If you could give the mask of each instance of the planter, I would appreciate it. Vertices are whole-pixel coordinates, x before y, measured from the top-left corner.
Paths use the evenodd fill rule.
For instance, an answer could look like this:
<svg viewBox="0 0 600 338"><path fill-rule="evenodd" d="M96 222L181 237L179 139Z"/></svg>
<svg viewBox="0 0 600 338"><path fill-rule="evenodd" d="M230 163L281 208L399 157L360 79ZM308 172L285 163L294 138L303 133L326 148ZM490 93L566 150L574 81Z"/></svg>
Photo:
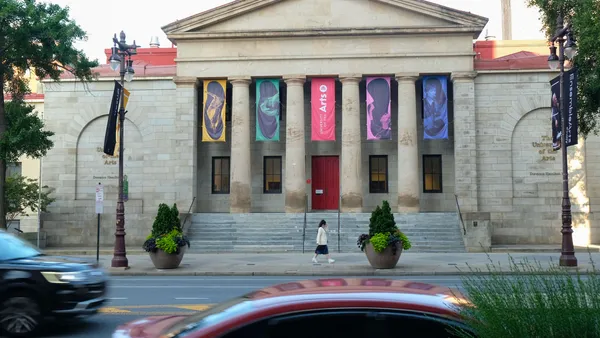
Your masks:
<svg viewBox="0 0 600 338"><path fill-rule="evenodd" d="M178 254L169 254L159 249L155 252L150 252L149 254L152 261L156 269L174 269L178 268L183 258L187 246L181 246Z"/></svg>
<svg viewBox="0 0 600 338"><path fill-rule="evenodd" d="M397 264L399 260L402 250L402 243L396 243L397 248L396 255L392 255L392 246L388 246L385 250L380 253L375 251L372 244L368 243L365 247L365 253L370 264L373 268L378 269L390 269L394 268Z"/></svg>

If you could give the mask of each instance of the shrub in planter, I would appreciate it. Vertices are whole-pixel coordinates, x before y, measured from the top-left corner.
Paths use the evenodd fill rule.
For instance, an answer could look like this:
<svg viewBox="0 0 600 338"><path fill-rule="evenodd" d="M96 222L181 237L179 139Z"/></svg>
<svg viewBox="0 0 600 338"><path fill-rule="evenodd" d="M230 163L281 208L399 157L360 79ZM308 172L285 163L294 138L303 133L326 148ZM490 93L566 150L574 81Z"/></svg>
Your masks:
<svg viewBox="0 0 600 338"><path fill-rule="evenodd" d="M165 203L159 205L158 212L153 224L151 233L147 238L143 245L143 249L150 254L152 260L155 266L162 269L178 267L182 259L185 248L190 246L189 240L183 233L179 217L179 212L175 203L170 209Z"/></svg>
<svg viewBox="0 0 600 338"><path fill-rule="evenodd" d="M411 243L407 236L397 227L388 202L384 200L381 207L378 205L371 215L368 234L363 234L358 237L357 244L360 249L366 253L370 263L377 268L393 268L397 263L400 254L397 250L409 250L411 247ZM389 259L382 257L377 258L376 255L383 256L390 256ZM374 261L379 260L379 262Z"/></svg>

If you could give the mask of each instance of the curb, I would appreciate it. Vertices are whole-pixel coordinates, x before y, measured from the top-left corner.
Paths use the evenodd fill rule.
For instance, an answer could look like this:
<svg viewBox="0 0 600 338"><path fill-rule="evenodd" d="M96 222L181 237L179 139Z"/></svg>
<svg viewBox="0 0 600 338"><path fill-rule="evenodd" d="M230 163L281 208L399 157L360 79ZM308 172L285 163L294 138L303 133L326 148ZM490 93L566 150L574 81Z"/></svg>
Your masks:
<svg viewBox="0 0 600 338"><path fill-rule="evenodd" d="M512 271L500 271L496 272L480 271L473 272L449 271L388 271L384 270L362 271L346 271L342 272L336 271L290 271L286 272L276 271L236 271L226 272L204 271L129 271L118 270L120 271L109 270L110 276L211 276L215 277L222 276L237 276L241 277L246 276L269 276L278 277L301 276L329 276L351 277L374 276L378 277L395 276L478 276L501 275L551 275L557 273L548 271L544 272L528 273L524 272L516 273ZM592 275L594 271L586 270L570 270L564 271L569 275Z"/></svg>

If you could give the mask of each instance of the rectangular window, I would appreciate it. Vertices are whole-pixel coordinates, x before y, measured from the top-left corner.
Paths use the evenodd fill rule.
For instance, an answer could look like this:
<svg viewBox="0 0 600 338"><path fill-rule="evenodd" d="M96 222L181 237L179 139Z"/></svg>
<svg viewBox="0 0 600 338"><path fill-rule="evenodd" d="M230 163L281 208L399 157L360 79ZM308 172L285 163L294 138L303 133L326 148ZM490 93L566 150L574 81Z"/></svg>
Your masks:
<svg viewBox="0 0 600 338"><path fill-rule="evenodd" d="M212 194L230 194L230 157L213 157L212 162Z"/></svg>
<svg viewBox="0 0 600 338"><path fill-rule="evenodd" d="M385 155L373 155L369 157L369 193L388 193L388 157Z"/></svg>
<svg viewBox="0 0 600 338"><path fill-rule="evenodd" d="M423 155L423 191L426 193L442 193L442 155Z"/></svg>
<svg viewBox="0 0 600 338"><path fill-rule="evenodd" d="M282 157L278 156L264 156L263 185L263 192L266 194L277 194L282 193Z"/></svg>
<svg viewBox="0 0 600 338"><path fill-rule="evenodd" d="M7 164L6 175L8 177L16 175L22 175L22 163L20 162L15 162L13 163L9 163Z"/></svg>

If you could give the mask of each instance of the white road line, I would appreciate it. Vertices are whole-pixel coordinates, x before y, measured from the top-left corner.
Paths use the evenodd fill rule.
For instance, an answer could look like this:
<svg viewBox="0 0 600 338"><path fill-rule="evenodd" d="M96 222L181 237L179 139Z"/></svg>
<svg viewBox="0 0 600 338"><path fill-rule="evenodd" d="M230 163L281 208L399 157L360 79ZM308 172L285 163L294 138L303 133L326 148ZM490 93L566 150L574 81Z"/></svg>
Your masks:
<svg viewBox="0 0 600 338"><path fill-rule="evenodd" d="M210 298L206 298L190 297L177 297L173 299L178 300L207 300Z"/></svg>
<svg viewBox="0 0 600 338"><path fill-rule="evenodd" d="M111 289L124 288L142 288L146 289L157 288L167 288L165 289L174 288L198 288L217 289L221 288L221 289L225 288L230 289L254 289L258 287L256 285L234 286L206 285L208 286L188 285L162 285L158 286L154 285L145 285L141 286L137 285L131 285L127 286L123 285L115 285L110 287Z"/></svg>
<svg viewBox="0 0 600 338"><path fill-rule="evenodd" d="M121 297L117 297L113 298L108 298L108 300L126 300L129 298Z"/></svg>
<svg viewBox="0 0 600 338"><path fill-rule="evenodd" d="M255 282L270 281L274 281L279 282L293 280L291 281L301 280L304 278L290 278L290 277L278 279L246 279L248 278L240 279L213 279L197 278L190 277L186 278L152 278L140 279L118 278L112 278L111 281L128 281L135 282L158 281L180 281L178 282L187 281L207 281L211 282L226 281L251 281ZM461 279L456 277L438 278L410 278L408 275L407 278L392 278L395 279L401 279L415 281L429 281L433 282L438 281L460 281ZM363 277L366 278L377 278L390 279L384 277ZM327 279L327 276L324 276L320 279ZM316 278L310 278L307 280L318 279Z"/></svg>

